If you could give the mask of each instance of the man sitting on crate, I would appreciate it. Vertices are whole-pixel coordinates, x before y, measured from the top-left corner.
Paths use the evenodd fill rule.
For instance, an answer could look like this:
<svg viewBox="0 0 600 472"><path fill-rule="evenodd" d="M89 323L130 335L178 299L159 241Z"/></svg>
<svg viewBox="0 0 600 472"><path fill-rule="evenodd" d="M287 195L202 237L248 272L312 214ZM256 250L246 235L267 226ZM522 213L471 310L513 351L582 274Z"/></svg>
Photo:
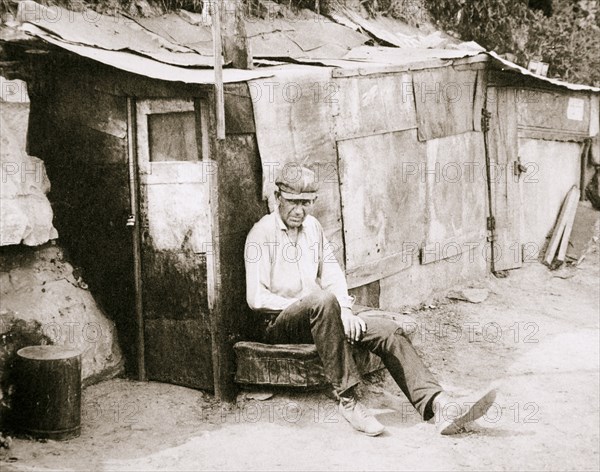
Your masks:
<svg viewBox="0 0 600 472"><path fill-rule="evenodd" d="M436 417L441 434L452 434L459 431L465 424L484 415L495 399L494 389L470 402L463 400L453 402L424 364L409 340L403 335L400 327L394 321L380 318L364 319L352 312L353 299L349 296L345 277L317 219L310 215L317 196L318 184L312 171L296 165L296 169L285 169L276 180L278 209L255 224L246 239L246 261L247 301L251 309L271 317L265 333L266 342L275 344L314 343L324 367L324 372L339 399L339 413L357 430L371 436L378 436L385 428L355 397L353 390L361 378L353 357L354 346L363 346L380 357L392 376L408 399L425 420Z"/></svg>

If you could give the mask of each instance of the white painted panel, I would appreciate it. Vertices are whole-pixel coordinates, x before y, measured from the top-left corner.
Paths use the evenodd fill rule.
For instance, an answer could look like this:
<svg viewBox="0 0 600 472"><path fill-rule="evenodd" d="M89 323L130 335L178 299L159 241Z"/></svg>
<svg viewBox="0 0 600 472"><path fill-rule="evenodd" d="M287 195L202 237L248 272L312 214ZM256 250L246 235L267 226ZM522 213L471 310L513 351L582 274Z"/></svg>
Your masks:
<svg viewBox="0 0 600 472"><path fill-rule="evenodd" d="M210 175L216 175L216 164L211 160L195 161L177 160L150 162L148 116L155 113L188 113L194 110L194 102L187 99L150 99L137 102L137 133L139 174L145 208L143 214L153 250L190 251L197 253L207 253L211 248L211 239L209 200ZM193 139L186 139L182 146L187 148L187 155L197 154L206 157L207 149L195 149L198 141L194 135ZM201 134L200 140L206 148L206 129L195 129L195 134Z"/></svg>
<svg viewBox="0 0 600 472"><path fill-rule="evenodd" d="M210 243L208 193L208 184L197 183L163 184L154 184L146 186L148 205L148 219L149 231L155 250L177 250L190 249L194 252L199 253L207 252Z"/></svg>
<svg viewBox="0 0 600 472"><path fill-rule="evenodd" d="M521 138L519 142L519 154L522 164L526 166L528 170L521 178L522 191L523 225L523 242L530 257L536 256L533 251L541 249L549 232L553 229L562 203L569 189L574 185L579 185L581 144L577 143L537 140Z"/></svg>

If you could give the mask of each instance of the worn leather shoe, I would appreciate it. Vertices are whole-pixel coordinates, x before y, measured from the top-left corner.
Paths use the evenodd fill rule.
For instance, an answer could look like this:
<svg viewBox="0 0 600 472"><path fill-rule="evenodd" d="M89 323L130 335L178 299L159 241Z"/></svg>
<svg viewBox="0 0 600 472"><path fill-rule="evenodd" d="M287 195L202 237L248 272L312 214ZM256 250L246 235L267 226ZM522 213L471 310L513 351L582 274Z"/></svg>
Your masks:
<svg viewBox="0 0 600 472"><path fill-rule="evenodd" d="M369 436L379 436L386 428L359 402L353 397L340 397L339 413L351 424L354 429Z"/></svg>
<svg viewBox="0 0 600 472"><path fill-rule="evenodd" d="M489 409L495 401L497 390L493 389L482 395L474 395L458 398L452 396L446 392L442 392L435 397L433 404L434 417L438 428L438 432L443 435L449 435L458 433L469 423L483 416Z"/></svg>

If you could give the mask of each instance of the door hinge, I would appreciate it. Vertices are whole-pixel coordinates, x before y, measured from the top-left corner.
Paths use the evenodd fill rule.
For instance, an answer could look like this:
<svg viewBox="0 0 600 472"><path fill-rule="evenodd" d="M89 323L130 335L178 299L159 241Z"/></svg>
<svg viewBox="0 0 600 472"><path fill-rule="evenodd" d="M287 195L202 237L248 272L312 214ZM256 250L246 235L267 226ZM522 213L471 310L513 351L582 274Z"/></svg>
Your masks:
<svg viewBox="0 0 600 472"><path fill-rule="evenodd" d="M495 229L495 217L492 216L487 218L487 230L490 231L494 231Z"/></svg>
<svg viewBox="0 0 600 472"><path fill-rule="evenodd" d="M484 108L482 109L481 120L481 127L483 132L488 132L490 128L490 124L491 114L489 111Z"/></svg>

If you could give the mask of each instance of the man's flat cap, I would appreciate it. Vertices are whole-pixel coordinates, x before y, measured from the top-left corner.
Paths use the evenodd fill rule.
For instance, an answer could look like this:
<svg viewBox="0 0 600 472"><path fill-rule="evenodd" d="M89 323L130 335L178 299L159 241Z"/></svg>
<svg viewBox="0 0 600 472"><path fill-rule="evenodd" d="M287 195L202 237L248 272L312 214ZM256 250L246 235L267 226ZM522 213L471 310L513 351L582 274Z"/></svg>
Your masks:
<svg viewBox="0 0 600 472"><path fill-rule="evenodd" d="M310 169L294 164L286 164L278 174L275 182L282 196L289 200L311 200L317 198L318 186L317 179L315 173Z"/></svg>

